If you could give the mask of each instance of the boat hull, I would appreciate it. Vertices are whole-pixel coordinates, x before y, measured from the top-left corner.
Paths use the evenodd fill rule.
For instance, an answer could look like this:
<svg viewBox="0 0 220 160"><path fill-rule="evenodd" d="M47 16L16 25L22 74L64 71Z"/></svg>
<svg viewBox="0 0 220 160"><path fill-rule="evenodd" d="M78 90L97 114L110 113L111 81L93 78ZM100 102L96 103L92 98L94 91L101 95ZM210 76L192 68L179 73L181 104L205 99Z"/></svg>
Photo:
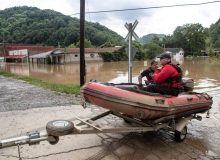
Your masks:
<svg viewBox="0 0 220 160"><path fill-rule="evenodd" d="M192 94L182 94L176 97L174 96L150 95L136 92L119 88L112 85L107 85L93 82L89 82L82 87L81 91L81 95L85 101L98 106L117 112L120 112L127 115L140 119L155 119L167 116L173 115L184 114L184 113L189 114L202 112L206 111L211 108L212 102L212 98L206 94L202 93Z"/></svg>

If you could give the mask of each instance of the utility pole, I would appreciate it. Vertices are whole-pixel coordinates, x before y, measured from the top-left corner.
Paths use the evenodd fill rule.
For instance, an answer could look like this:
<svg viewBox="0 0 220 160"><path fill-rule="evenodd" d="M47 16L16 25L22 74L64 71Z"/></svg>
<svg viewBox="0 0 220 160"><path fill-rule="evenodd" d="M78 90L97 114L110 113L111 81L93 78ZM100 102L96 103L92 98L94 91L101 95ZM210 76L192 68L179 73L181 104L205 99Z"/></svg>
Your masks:
<svg viewBox="0 0 220 160"><path fill-rule="evenodd" d="M128 74L129 72L128 77L128 82L132 83L132 65L131 61L132 47L132 23L129 23L129 34L130 32L129 37L129 45L128 58L129 62L128 60Z"/></svg>
<svg viewBox="0 0 220 160"><path fill-rule="evenodd" d="M6 58L5 45L5 35L3 30L3 52L4 58L4 62L6 62Z"/></svg>
<svg viewBox="0 0 220 160"><path fill-rule="evenodd" d="M80 0L80 86L84 85L85 81L86 72L85 71L85 51L84 42L85 32L84 28L85 20L85 0Z"/></svg>

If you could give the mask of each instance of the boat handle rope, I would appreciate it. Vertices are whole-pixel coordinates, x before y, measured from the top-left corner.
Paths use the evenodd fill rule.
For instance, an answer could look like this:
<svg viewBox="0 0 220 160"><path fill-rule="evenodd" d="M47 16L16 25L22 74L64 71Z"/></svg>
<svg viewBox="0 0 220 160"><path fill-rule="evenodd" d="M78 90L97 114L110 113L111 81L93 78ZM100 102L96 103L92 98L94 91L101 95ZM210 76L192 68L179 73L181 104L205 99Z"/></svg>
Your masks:
<svg viewBox="0 0 220 160"><path fill-rule="evenodd" d="M212 97L206 93L202 93L202 96L207 100L213 99L212 98Z"/></svg>
<svg viewBox="0 0 220 160"><path fill-rule="evenodd" d="M213 99L212 98L212 97L206 93L195 93L195 94L199 99L204 98L207 100Z"/></svg>

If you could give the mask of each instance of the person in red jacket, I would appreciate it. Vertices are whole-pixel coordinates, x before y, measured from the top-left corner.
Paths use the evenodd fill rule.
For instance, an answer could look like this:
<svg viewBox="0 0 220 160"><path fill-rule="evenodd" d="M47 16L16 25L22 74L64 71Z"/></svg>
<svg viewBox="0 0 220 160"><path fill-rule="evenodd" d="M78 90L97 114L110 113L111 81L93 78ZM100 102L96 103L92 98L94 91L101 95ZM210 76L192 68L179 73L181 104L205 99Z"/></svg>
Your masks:
<svg viewBox="0 0 220 160"><path fill-rule="evenodd" d="M164 53L159 56L162 67L160 70L156 70L154 73L153 77L153 81L156 83L148 85L145 89L147 91L157 93L164 94L177 96L179 93L183 91L182 80L182 72L178 65L173 65L171 62L171 58L170 54Z"/></svg>

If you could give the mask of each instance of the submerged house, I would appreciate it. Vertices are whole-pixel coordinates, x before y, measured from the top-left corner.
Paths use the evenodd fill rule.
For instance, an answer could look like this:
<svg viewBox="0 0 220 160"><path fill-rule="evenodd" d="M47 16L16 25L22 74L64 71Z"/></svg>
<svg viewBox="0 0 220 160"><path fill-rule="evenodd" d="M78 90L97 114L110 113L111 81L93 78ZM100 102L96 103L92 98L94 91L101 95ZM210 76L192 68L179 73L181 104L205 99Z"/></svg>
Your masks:
<svg viewBox="0 0 220 160"><path fill-rule="evenodd" d="M165 48L165 53L169 53L174 59L179 58L177 59L182 58L184 57L184 50L181 48Z"/></svg>
<svg viewBox="0 0 220 160"><path fill-rule="evenodd" d="M166 53L170 54L174 62L179 63L177 64L182 64L184 60L184 52L182 48L165 48L163 53ZM159 59L157 58L155 59L159 61Z"/></svg>
<svg viewBox="0 0 220 160"><path fill-rule="evenodd" d="M217 55L219 55L220 53L220 48L215 48L214 50L214 54Z"/></svg>
<svg viewBox="0 0 220 160"><path fill-rule="evenodd" d="M19 50L12 50L8 51L8 55L5 57L5 61L7 62L24 63L28 61L28 50L26 49L21 49Z"/></svg>
<svg viewBox="0 0 220 160"><path fill-rule="evenodd" d="M75 62L79 62L80 60L80 49L78 48L60 48L45 52L30 56L30 62L34 63L53 64L62 64ZM122 47L109 47L107 48L85 48L85 61L101 61L103 60L100 54L109 53L115 52L116 51L120 49Z"/></svg>
<svg viewBox="0 0 220 160"><path fill-rule="evenodd" d="M45 52L51 50L55 49L54 48L53 46L33 45L25 44L13 44L3 43L5 44L0 44L0 61L13 62L19 63L23 63L28 62L30 54L31 55L38 54L38 53Z"/></svg>

